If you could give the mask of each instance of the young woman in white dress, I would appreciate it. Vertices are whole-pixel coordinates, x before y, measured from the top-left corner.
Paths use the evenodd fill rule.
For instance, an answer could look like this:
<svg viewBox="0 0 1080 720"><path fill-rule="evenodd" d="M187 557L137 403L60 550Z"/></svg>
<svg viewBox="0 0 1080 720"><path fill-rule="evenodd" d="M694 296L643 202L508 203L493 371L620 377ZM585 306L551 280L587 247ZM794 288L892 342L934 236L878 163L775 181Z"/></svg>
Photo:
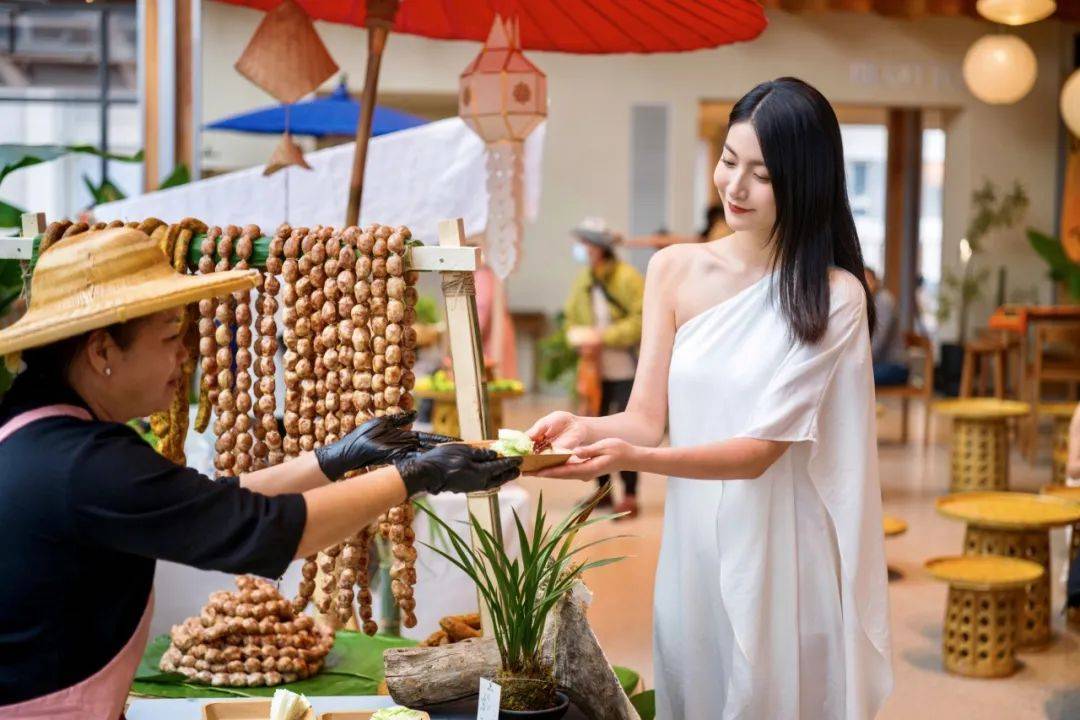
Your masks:
<svg viewBox="0 0 1080 720"><path fill-rule="evenodd" d="M841 135L834 111L819 91L796 79L784 78L757 86L734 106L722 155L713 177L734 234L713 242L672 246L655 254L647 271L643 338L632 397L626 412L598 419L554 412L528 431L535 440L573 449L579 459L545 474L583 479L626 469L669 476L662 545L655 587L654 656L659 720L745 719L750 720L860 720L874 716L892 687L887 592L878 474L870 334L874 322L860 249L846 193ZM668 426L671 447L658 447Z"/></svg>

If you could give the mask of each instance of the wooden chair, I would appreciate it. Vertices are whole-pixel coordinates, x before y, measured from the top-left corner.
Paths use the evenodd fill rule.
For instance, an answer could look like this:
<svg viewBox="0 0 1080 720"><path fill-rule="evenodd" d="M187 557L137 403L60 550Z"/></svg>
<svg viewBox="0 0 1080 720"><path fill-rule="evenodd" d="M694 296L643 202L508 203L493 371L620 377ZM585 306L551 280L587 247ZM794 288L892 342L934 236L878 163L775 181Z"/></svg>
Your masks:
<svg viewBox="0 0 1080 720"><path fill-rule="evenodd" d="M1033 323L1034 344L1032 361L1026 386L1029 401L1032 406L1032 415L1028 428L1027 449L1028 459L1032 460L1037 449L1039 421L1039 405L1043 403L1043 386L1047 383L1064 384L1067 389L1067 399L1076 399L1078 386L1080 382L1080 322L1056 321L1041 321Z"/></svg>
<svg viewBox="0 0 1080 720"><path fill-rule="evenodd" d="M923 405L923 444L929 443L930 406L933 392L934 361L932 344L927 337L913 333L905 333L905 345L908 351L909 364L916 365L912 361L921 356L921 373L911 373L907 384L894 386L881 386L876 388L877 397L900 397L902 404L901 442L907 443L909 433L909 403L912 398L921 400Z"/></svg>

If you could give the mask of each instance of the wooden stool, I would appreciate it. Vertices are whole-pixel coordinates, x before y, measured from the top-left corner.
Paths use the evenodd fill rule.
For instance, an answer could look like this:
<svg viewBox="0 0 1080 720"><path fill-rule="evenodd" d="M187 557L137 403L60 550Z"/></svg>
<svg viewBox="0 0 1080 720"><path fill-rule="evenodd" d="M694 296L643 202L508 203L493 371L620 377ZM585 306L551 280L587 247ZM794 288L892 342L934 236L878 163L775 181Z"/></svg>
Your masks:
<svg viewBox="0 0 1080 720"><path fill-rule="evenodd" d="M1069 428L1072 417L1079 403L1072 402L1042 404L1038 405L1038 415L1045 415L1053 418L1053 437L1052 476L1051 483L1055 484L1064 485L1068 460L1068 450Z"/></svg>
<svg viewBox="0 0 1080 720"><path fill-rule="evenodd" d="M971 398L934 403L935 412L953 418L952 448L952 465L950 493L977 490L1007 490L1009 483L1009 443L1007 422L1009 418L1024 417L1030 413L1030 405L1021 402L988 398Z"/></svg>
<svg viewBox="0 0 1080 720"><path fill-rule="evenodd" d="M1036 581L1046 573L1037 563L1024 560L986 556L964 556L932 559L926 562L926 568L935 578L948 582L949 587L943 634L943 665L948 672L967 677L993 678L1009 676L1018 668L1015 656L1018 600L1023 594L1023 587Z"/></svg>
<svg viewBox="0 0 1080 720"><path fill-rule="evenodd" d="M960 396L964 398L972 398L975 372L979 372L980 393L985 390L985 378L983 361L992 361L994 365L993 379L994 391L994 398L1001 399L1005 398L1005 380L1008 346L1005 341L997 338L983 338L970 341L965 344L960 387Z"/></svg>
<svg viewBox="0 0 1080 720"><path fill-rule="evenodd" d="M1042 493L1054 496L1080 505L1080 487L1073 487L1062 485L1050 485L1043 488ZM1070 566L1080 553L1080 523L1075 523L1071 526L1070 539L1070 549L1069 554ZM1080 607L1066 607L1066 615L1068 624L1075 629L1080 629Z"/></svg>
<svg viewBox="0 0 1080 720"><path fill-rule="evenodd" d="M1080 506L1055 497L1025 493L995 492L973 492L950 495L938 499L935 506L942 515L968 523L964 543L964 555L994 555L1031 560L1040 564L1046 572L1038 579L1028 584L1021 599L1017 642L1020 647L1036 647L1046 644L1050 639L1051 594L1049 556L1050 544L1049 529L1080 521Z"/></svg>
<svg viewBox="0 0 1080 720"><path fill-rule="evenodd" d="M894 537L904 534L908 528L907 522L901 519L888 516L883 516L883 529L885 537Z"/></svg>

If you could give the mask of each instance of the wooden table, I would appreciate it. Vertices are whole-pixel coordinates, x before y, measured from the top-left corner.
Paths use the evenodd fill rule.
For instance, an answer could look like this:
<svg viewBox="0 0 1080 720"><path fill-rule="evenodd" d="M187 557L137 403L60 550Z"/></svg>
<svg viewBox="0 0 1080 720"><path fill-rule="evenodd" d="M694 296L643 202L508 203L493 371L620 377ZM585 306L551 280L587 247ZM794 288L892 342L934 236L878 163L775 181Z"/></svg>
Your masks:
<svg viewBox="0 0 1080 720"><path fill-rule="evenodd" d="M1037 580L1027 584L1019 612L1018 645L1022 647L1039 647L1050 641L1051 586L1049 529L1080 522L1080 505L1055 497L1025 493L995 492L974 492L955 494L939 498L936 503L937 509L944 516L965 522L966 528L963 552L967 555L994 555L1031 560L1040 564L1046 572Z"/></svg>
<svg viewBox="0 0 1080 720"><path fill-rule="evenodd" d="M937 402L933 406L933 411L953 418L950 493L977 490L1007 490L1009 485L1009 444L1007 419L1030 415L1030 407L1027 403L993 398L967 398Z"/></svg>

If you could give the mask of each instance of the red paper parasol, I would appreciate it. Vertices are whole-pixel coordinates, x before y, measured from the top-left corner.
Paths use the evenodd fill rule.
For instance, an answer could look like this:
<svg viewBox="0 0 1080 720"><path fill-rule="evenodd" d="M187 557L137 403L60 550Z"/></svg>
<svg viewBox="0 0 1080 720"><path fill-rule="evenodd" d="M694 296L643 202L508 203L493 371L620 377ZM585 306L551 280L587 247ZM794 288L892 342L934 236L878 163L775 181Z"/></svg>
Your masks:
<svg viewBox="0 0 1080 720"><path fill-rule="evenodd" d="M393 31L438 39L485 41L498 11L502 16L519 18L522 49L565 52L577 54L652 53L690 51L754 39L767 26L763 10L757 0L516 0L402 0L392 27ZM312 18L362 27L366 25L369 3L365 0L297 0ZM274 8L280 0L220 0L232 4L267 10Z"/></svg>
<svg viewBox="0 0 1080 720"><path fill-rule="evenodd" d="M365 163L381 59L390 30L432 38L483 41L490 33L496 14L519 20L521 45L525 49L587 54L676 52L695 50L754 39L766 28L763 8L756 0L296 0L312 18L368 28L368 59L350 190L346 224L355 225L358 221ZM270 11L282 0L218 0L226 3Z"/></svg>

